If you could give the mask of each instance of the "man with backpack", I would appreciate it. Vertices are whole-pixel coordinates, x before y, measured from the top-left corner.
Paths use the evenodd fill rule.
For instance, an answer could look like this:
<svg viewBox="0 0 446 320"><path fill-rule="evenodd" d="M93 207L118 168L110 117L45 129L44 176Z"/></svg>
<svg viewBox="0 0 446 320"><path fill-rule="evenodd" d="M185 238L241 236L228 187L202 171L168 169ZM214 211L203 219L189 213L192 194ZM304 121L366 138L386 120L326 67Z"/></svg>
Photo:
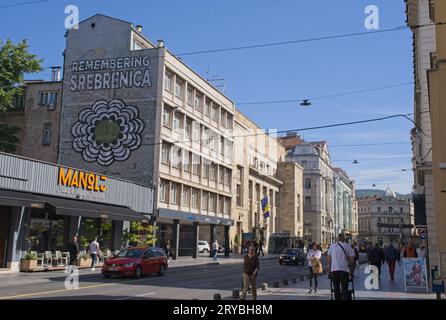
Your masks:
<svg viewBox="0 0 446 320"><path fill-rule="evenodd" d="M335 300L349 300L348 286L351 273L351 266L353 262L355 254L353 250L349 244L345 242L345 237L342 233L338 235L338 241L330 246L327 255L327 269L330 278L333 283L334 292Z"/></svg>

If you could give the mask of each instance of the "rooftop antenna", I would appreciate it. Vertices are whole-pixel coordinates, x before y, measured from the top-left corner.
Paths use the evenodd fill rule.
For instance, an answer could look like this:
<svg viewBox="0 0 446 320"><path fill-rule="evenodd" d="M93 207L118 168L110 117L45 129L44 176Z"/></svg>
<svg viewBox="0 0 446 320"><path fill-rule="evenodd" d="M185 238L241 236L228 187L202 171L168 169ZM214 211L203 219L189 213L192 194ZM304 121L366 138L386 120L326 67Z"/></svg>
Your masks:
<svg viewBox="0 0 446 320"><path fill-rule="evenodd" d="M206 80L223 93L225 93L224 92L226 88L225 79L222 77L218 75L210 76L210 69L208 66L206 73Z"/></svg>

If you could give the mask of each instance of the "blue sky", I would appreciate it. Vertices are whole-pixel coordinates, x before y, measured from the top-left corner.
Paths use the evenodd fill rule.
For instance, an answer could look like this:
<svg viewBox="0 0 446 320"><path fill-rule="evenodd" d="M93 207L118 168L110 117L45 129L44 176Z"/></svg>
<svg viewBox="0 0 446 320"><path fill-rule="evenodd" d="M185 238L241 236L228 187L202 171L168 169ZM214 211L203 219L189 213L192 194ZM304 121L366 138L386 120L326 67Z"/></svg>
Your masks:
<svg viewBox="0 0 446 320"><path fill-rule="evenodd" d="M108 0L72 1L54 0L20 7L0 8L0 39L11 38L14 42L27 38L32 52L44 59L44 66L62 65L62 53L65 43L64 32L65 6L72 3L78 6L81 20L97 13L101 13L143 25L143 33L151 40L163 39L167 47L175 53L293 40L347 33L364 32L365 7L370 4L378 6L380 15L380 30L405 25L405 5L403 0L236 0L214 1L205 0L189 1L174 0L168 1L126 1ZM184 61L202 75L219 76L225 79L225 94L236 102L301 99L408 82L413 81L411 33L407 30L348 38L239 51L215 53L182 57ZM356 180L357 188L369 188L374 183L380 188L390 187L400 193L411 193L412 175L410 170L403 173L401 169L411 169L410 122L399 118L381 122L313 131L302 133L306 140L328 140L334 165L343 167ZM242 105L238 108L263 127L281 130L379 117L399 113L411 113L413 109L413 86L407 85L389 89L315 101L310 108L302 108L295 103L256 105ZM34 75L29 78L49 79L49 70ZM27 0L0 0L0 6L22 2ZM351 164L356 158L360 164ZM363 144L379 144L373 146Z"/></svg>

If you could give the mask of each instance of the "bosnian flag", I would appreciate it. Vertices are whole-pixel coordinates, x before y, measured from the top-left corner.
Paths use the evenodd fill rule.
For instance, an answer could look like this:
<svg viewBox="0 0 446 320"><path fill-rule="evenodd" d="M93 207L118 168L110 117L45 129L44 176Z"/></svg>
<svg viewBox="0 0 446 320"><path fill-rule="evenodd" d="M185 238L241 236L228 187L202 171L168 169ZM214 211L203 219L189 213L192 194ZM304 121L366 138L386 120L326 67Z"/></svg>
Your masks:
<svg viewBox="0 0 446 320"><path fill-rule="evenodd" d="M261 205L263 213L265 218L268 218L270 215L270 208L268 200L268 198L267 196L261 200Z"/></svg>

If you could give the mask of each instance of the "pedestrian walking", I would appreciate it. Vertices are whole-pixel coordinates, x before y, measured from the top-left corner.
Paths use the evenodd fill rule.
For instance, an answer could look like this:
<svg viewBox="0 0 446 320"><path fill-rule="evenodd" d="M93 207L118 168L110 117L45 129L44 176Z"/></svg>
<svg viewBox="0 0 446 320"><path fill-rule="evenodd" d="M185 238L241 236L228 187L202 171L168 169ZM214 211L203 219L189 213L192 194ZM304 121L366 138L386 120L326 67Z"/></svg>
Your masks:
<svg viewBox="0 0 446 320"><path fill-rule="evenodd" d="M259 264L259 259L255 252L255 247L251 246L248 251L248 254L244 257L243 272L243 287L240 299L245 301L247 291L251 285L253 300L257 300L256 279L258 274Z"/></svg>
<svg viewBox="0 0 446 320"><path fill-rule="evenodd" d="M263 245L263 241L261 240L259 242L258 249L258 253L259 257L261 253L263 257L264 256Z"/></svg>
<svg viewBox="0 0 446 320"><path fill-rule="evenodd" d="M330 246L327 255L327 269L330 278L333 283L334 292L335 300L349 300L348 286L350 277L351 270L350 267L353 262L354 252L349 244L345 242L345 237L342 233L338 235L337 242Z"/></svg>
<svg viewBox="0 0 446 320"><path fill-rule="evenodd" d="M69 261L69 265L74 265L79 253L79 248L77 236L73 236L73 241L69 243L68 248L69 256L70 260Z"/></svg>
<svg viewBox="0 0 446 320"><path fill-rule="evenodd" d="M217 261L217 255L219 247L218 241L216 240L215 240L212 245L213 261Z"/></svg>
<svg viewBox="0 0 446 320"><path fill-rule="evenodd" d="M99 244L97 241L97 237L95 237L93 241L90 244L90 255L92 259L91 268L92 272L93 271L95 270L95 266L97 259L97 258L100 253L100 249Z"/></svg>
<svg viewBox="0 0 446 320"><path fill-rule="evenodd" d="M425 260L426 256L426 249L423 244L421 247L416 250L418 258L424 258Z"/></svg>
<svg viewBox="0 0 446 320"><path fill-rule="evenodd" d="M169 239L165 244L165 253L167 257L168 260L171 255L171 243Z"/></svg>
<svg viewBox="0 0 446 320"><path fill-rule="evenodd" d="M368 257L368 261L370 265L375 265L378 269L378 274L380 280L381 272L381 266L384 262L385 260L385 256L384 252L380 247L378 243L376 243L374 248L370 250Z"/></svg>
<svg viewBox="0 0 446 320"><path fill-rule="evenodd" d="M309 294L310 294L314 291L315 295L317 293L318 279L318 275L322 274L322 266L321 261L322 253L318 246L317 242L312 243L312 248L308 251L307 258L309 268L310 276L310 287ZM314 281L314 288L313 285L313 279Z"/></svg>
<svg viewBox="0 0 446 320"><path fill-rule="evenodd" d="M351 267L352 269L351 271L353 275L355 275L354 274L356 267L359 263L359 251L356 244L354 243L355 244L351 244L351 246L354 252L354 256L353 263Z"/></svg>
<svg viewBox="0 0 446 320"><path fill-rule="evenodd" d="M395 267L397 260L399 263L400 259L400 255L398 250L394 247L392 243L391 242L387 248L386 247L385 254L385 259L388 265L390 278L391 278L391 281L394 281L394 277Z"/></svg>
<svg viewBox="0 0 446 320"><path fill-rule="evenodd" d="M417 258L418 256L417 252L414 246L413 245L412 241L409 241L408 245L403 249L403 257L412 258Z"/></svg>

